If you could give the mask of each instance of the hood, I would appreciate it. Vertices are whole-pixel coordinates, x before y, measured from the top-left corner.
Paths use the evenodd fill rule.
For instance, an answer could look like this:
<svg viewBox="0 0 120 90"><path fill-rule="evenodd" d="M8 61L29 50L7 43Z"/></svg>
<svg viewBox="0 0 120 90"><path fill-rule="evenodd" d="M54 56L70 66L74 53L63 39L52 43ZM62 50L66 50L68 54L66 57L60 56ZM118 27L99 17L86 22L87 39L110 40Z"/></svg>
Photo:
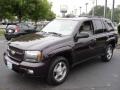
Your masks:
<svg viewBox="0 0 120 90"><path fill-rule="evenodd" d="M49 35L45 35L34 33L32 34L23 35L13 39L12 40L9 45L11 46L25 50L42 50L42 49L50 46L51 45L56 44L54 43L60 41L62 37L58 36Z"/></svg>

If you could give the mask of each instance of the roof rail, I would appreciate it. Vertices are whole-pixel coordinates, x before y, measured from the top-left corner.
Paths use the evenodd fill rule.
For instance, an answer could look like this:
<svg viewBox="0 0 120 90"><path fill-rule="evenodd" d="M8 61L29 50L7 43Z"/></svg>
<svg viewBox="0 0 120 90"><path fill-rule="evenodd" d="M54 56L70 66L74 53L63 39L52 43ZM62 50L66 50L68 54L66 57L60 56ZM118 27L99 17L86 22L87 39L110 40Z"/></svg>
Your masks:
<svg viewBox="0 0 120 90"><path fill-rule="evenodd" d="M102 16L96 16L86 15L82 15L78 17L83 17L94 18L105 18Z"/></svg>

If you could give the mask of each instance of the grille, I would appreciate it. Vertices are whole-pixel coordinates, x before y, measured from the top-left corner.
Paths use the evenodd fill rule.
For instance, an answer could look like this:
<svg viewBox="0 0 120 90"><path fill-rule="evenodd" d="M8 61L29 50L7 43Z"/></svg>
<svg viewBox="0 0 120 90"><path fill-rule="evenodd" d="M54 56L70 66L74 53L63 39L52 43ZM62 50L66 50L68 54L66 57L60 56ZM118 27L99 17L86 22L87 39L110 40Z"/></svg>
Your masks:
<svg viewBox="0 0 120 90"><path fill-rule="evenodd" d="M19 62L23 61L24 57L24 51L20 49L13 47L9 46L8 52L8 56L13 60Z"/></svg>

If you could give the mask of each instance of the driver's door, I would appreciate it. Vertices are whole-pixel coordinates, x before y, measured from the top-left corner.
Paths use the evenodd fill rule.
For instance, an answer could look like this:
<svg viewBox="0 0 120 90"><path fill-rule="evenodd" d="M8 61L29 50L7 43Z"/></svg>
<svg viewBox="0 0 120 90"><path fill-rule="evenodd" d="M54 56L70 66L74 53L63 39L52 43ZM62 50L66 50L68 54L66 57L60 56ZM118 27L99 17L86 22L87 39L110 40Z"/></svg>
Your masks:
<svg viewBox="0 0 120 90"><path fill-rule="evenodd" d="M86 33L89 34L89 37L86 38L86 37L81 38L83 37L79 38L78 37L78 41L77 39L74 43L76 44L75 45L73 49L74 50L75 62L77 61L81 61L86 60L86 59L94 56L95 54L95 49L96 41L93 36L93 28L92 21L87 21L83 22L83 23L78 31L77 35L78 34Z"/></svg>

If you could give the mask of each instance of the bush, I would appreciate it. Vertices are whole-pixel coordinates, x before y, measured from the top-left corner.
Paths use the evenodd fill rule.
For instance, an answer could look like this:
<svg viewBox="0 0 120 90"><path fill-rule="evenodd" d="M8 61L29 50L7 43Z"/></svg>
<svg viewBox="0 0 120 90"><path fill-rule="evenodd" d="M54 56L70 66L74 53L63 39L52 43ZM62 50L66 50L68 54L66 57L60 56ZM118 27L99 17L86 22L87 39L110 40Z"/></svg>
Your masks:
<svg viewBox="0 0 120 90"><path fill-rule="evenodd" d="M3 36L4 34L4 30L2 29L0 29L0 36Z"/></svg>

